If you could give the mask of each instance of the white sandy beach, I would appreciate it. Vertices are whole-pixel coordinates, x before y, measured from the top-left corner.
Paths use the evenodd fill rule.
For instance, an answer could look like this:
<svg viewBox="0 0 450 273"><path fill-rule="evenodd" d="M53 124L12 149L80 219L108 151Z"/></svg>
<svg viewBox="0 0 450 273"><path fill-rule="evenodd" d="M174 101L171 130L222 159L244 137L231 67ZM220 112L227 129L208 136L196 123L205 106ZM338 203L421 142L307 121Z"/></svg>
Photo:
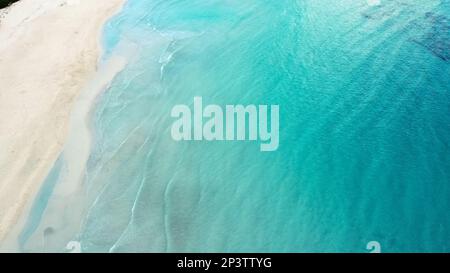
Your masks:
<svg viewBox="0 0 450 273"><path fill-rule="evenodd" d="M22 0L7 9L0 18L0 178L0 248L5 237L16 225L21 215L27 211L50 169L57 158L66 140L70 116L75 100L88 79L96 70L96 66L101 50L99 42L103 23L120 9L125 0Z"/></svg>

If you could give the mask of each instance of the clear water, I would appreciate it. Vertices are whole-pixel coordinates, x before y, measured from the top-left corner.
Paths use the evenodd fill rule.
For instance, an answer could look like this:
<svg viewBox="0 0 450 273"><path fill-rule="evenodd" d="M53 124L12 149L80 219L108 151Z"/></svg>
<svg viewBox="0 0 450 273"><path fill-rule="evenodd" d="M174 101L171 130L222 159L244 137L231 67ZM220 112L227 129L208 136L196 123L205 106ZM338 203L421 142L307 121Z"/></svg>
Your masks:
<svg viewBox="0 0 450 273"><path fill-rule="evenodd" d="M81 224L69 233L70 237L81 242L83 251L150 252L206 252L366 252L367 241L379 241L384 252L450 252L450 1L382 0L380 5L370 6L365 0L226 0L129 0L123 11L106 25L104 34L105 60L113 54L121 42L135 44L135 56L101 96L92 113L93 145L87 166ZM280 104L280 147L276 153L261 153L258 145L248 142L174 142L170 136L171 110L175 104L192 104L194 96L202 96L205 104ZM62 251L68 241L58 241L53 245ZM61 217L70 217L67 211L60 210Z"/></svg>

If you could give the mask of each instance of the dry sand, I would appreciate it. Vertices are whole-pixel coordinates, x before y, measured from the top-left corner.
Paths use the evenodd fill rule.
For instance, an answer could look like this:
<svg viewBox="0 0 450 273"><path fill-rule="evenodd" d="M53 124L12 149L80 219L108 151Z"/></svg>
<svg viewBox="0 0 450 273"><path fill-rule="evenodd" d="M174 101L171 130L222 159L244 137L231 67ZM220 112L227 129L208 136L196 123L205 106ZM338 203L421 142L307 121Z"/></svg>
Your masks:
<svg viewBox="0 0 450 273"><path fill-rule="evenodd" d="M100 40L103 23L118 11L125 1L121 0L22 0L2 12L0 19L0 243L18 222L20 216L26 211L56 159L61 151L67 136L69 117L75 101L89 77L95 72L98 59L101 53Z"/></svg>

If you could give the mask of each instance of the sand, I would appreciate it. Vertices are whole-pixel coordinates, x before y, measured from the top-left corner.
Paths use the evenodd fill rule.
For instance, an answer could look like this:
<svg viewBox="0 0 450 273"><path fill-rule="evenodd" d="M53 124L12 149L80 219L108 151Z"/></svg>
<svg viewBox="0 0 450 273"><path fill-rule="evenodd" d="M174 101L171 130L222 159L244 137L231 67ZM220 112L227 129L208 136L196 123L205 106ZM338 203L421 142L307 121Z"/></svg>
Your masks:
<svg viewBox="0 0 450 273"><path fill-rule="evenodd" d="M19 222L19 218L26 212L51 168L59 155L66 140L69 126L70 114L77 97L90 77L95 73L101 51L100 40L102 28L106 20L118 12L125 0L22 0L2 12L0 19L0 247L3 240Z"/></svg>

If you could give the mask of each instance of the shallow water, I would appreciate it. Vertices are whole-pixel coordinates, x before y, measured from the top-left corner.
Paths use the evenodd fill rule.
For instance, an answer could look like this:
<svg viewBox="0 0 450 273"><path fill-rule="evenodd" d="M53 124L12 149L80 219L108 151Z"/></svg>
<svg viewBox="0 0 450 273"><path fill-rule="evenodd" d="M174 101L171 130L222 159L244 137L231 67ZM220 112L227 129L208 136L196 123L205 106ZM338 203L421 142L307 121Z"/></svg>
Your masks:
<svg viewBox="0 0 450 273"><path fill-rule="evenodd" d="M368 241L379 241L384 252L450 252L450 222L450 60L449 1L382 0L380 5L370 6L367 1L268 0L228 1L202 0L129 0L123 11L106 25L104 34L105 62L120 50L120 44L133 45L134 55L98 100L92 114L91 123L93 142L81 191L70 209L60 207L50 198L47 210L36 209L29 214L34 226L40 220L40 229L24 228L22 247L26 251L63 251L69 240L80 241L83 252L165 251L264 252L365 252ZM202 96L205 104L280 104L280 146L277 152L262 153L254 142L174 142L170 135L172 107L177 104L192 104L194 96ZM66 219L74 216L79 224L66 229L62 220L54 227L51 219ZM41 237L53 243L40 244ZM37 200L41 207L47 201ZM48 193L37 198L48 198Z"/></svg>

